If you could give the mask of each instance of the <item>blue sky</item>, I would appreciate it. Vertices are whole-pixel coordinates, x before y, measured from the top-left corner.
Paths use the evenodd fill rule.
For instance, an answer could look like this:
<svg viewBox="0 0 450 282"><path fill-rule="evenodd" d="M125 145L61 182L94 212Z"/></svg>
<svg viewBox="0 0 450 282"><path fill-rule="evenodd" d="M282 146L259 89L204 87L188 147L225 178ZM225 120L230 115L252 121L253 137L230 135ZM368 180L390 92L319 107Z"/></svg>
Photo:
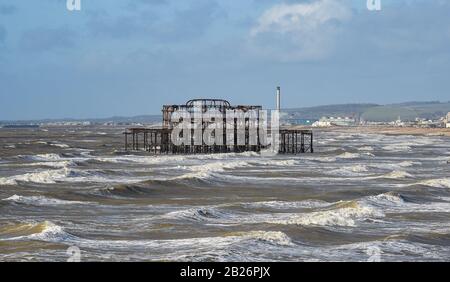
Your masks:
<svg viewBox="0 0 450 282"><path fill-rule="evenodd" d="M339 103L391 103L416 100L450 100L450 0L382 0L382 11L367 11L366 0L106 0L81 0L83 10L71 12L66 9L66 0L0 0L0 120L76 117L81 118L121 115L159 114L162 104L180 104L191 98L204 97L226 98L234 104L260 104L268 108L274 107L275 87L281 84L283 93L282 105L286 107L299 107Z"/></svg>

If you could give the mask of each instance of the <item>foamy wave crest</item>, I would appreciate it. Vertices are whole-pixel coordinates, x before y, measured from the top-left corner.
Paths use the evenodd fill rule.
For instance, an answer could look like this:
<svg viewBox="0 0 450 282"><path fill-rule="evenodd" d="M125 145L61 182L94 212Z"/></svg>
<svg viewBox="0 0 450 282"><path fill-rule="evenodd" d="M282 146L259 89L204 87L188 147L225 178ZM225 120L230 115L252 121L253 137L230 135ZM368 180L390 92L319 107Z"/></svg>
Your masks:
<svg viewBox="0 0 450 282"><path fill-rule="evenodd" d="M70 148L70 146L66 144L55 141L56 142L50 142L49 145L52 146L62 148Z"/></svg>
<svg viewBox="0 0 450 282"><path fill-rule="evenodd" d="M267 242L271 244L279 245L284 246L290 246L294 245L289 237L285 233L278 231L252 231L248 232L236 233L236 236L239 237L250 239L255 239L261 241Z"/></svg>
<svg viewBox="0 0 450 282"><path fill-rule="evenodd" d="M182 179L191 179L195 178L200 179L206 179L211 177L213 173L223 172L227 169L229 170L234 169L240 167L246 167L250 165L247 161L236 161L232 162L220 162L208 163L203 165L187 166L180 166L177 168L190 170L191 172L176 177L171 180Z"/></svg>
<svg viewBox="0 0 450 282"><path fill-rule="evenodd" d="M188 155L151 156L130 155L126 155L111 157L98 157L93 159L101 162L122 163L128 163L151 164L156 164L172 162L173 163L177 163L190 161L194 161L207 160L221 160L236 159L252 157L259 156L259 154L255 152L246 152L242 153L230 153L210 154Z"/></svg>
<svg viewBox="0 0 450 282"><path fill-rule="evenodd" d="M60 182L89 182L106 183L115 182L132 183L142 181L142 179L134 177L128 178L120 177L116 179L113 177L104 174L100 171L84 171L66 168L54 170L47 170L28 173L21 175L12 176L8 177L0 178L0 185L16 185L20 182L25 182L41 184L54 184Z"/></svg>
<svg viewBox="0 0 450 282"><path fill-rule="evenodd" d="M70 146L66 144L62 143L58 141L48 141L50 142L44 141L38 141L34 143L37 144L41 144L55 147L62 148L70 148Z"/></svg>
<svg viewBox="0 0 450 282"><path fill-rule="evenodd" d="M360 158L361 156L361 154L357 153L353 153L345 152L345 153L338 155L337 158L342 159L353 159Z"/></svg>
<svg viewBox="0 0 450 282"><path fill-rule="evenodd" d="M231 211L214 206L204 207L196 207L177 211L173 211L160 216L158 218L165 221L170 220L195 221L208 222L209 224L230 225L250 224L265 223L287 225L322 226L355 226L357 221L372 218L384 217L383 212L370 204L359 201L348 201L346 202L338 202L334 204L324 203L320 202L319 204L315 203L311 205L311 208L322 208L319 210L310 212L296 213L252 213ZM266 202L262 206L268 205L272 207L281 208L286 208L282 204Z"/></svg>
<svg viewBox="0 0 450 282"><path fill-rule="evenodd" d="M402 171L396 170L384 175L378 177L376 178L394 179L400 179L409 178L413 178L413 175L410 174L404 171Z"/></svg>
<svg viewBox="0 0 450 282"><path fill-rule="evenodd" d="M182 162L186 160L186 156L149 156L129 155L123 155L125 156L109 157L96 157L92 159L100 162L119 163L126 163L147 164L156 164L172 162Z"/></svg>
<svg viewBox="0 0 450 282"><path fill-rule="evenodd" d="M161 216L162 218L167 219L183 220L204 221L218 221L222 222L231 220L235 217L230 213L225 212L213 207L204 207L200 208L193 208L182 210L170 212Z"/></svg>
<svg viewBox="0 0 450 282"><path fill-rule="evenodd" d="M20 157L31 160L36 161L59 161L64 159L58 154L50 153L48 154L40 154L28 156L20 156Z"/></svg>
<svg viewBox="0 0 450 282"><path fill-rule="evenodd" d="M348 202L340 202L333 207L327 210L320 211L303 214L296 214L286 219L280 219L271 221L271 223L288 225L290 224L310 226L343 226L352 227L356 226L356 220L362 220L374 217L378 218L380 217L384 217L384 214L379 210L373 207L354 201Z"/></svg>
<svg viewBox="0 0 450 282"><path fill-rule="evenodd" d="M415 161L402 161L404 162L400 162L398 165L398 166L405 167L410 167L416 165L421 165L421 162Z"/></svg>
<svg viewBox="0 0 450 282"><path fill-rule="evenodd" d="M6 226L5 230L2 230L2 237L6 236L6 238L0 240L8 241L6 240L35 240L53 242L61 242L69 240L73 240L76 238L74 236L67 233L63 230L63 228L49 221L43 221L45 222L33 223L23 223L10 226Z"/></svg>
<svg viewBox="0 0 450 282"><path fill-rule="evenodd" d="M27 163L23 165L30 166L43 166L55 168L62 168L70 166L75 166L76 164L75 162L68 160L65 160L61 161L49 161L43 162Z"/></svg>
<svg viewBox="0 0 450 282"><path fill-rule="evenodd" d="M320 161L325 162L334 162L338 160L349 160L361 158L365 157L374 157L374 156L371 152L355 153L345 152L341 154L336 156L330 156L314 157L310 157L306 156L305 158L307 159Z"/></svg>
<svg viewBox="0 0 450 282"><path fill-rule="evenodd" d="M399 152L410 151L412 149L409 145L403 144L394 144L390 145L387 145L382 147L383 150L394 152Z"/></svg>
<svg viewBox="0 0 450 282"><path fill-rule="evenodd" d="M292 159L286 160L266 160L262 159L254 162L249 163L252 165L256 165L273 166L294 166L299 164L299 161L297 160Z"/></svg>
<svg viewBox="0 0 450 282"><path fill-rule="evenodd" d="M66 168L62 169L56 170L47 170L38 172L30 173L8 177L0 178L0 185L16 185L20 182L28 182L46 184L54 184L57 180L61 180L67 177L70 172L70 170Z"/></svg>
<svg viewBox="0 0 450 282"><path fill-rule="evenodd" d="M416 184L433 187L442 188L450 188L450 178L442 178L440 179L432 179L423 181L416 183Z"/></svg>
<svg viewBox="0 0 450 282"><path fill-rule="evenodd" d="M371 203L377 205L389 206L394 205L400 205L405 203L404 199L403 198L400 194L393 192L388 192L381 194L367 197L367 200Z"/></svg>
<svg viewBox="0 0 450 282"><path fill-rule="evenodd" d="M87 204L87 202L74 201L70 201L51 198L49 198L42 196L26 196L14 195L10 197L2 200L17 203L25 204L29 205L46 206L69 205L76 205Z"/></svg>
<svg viewBox="0 0 450 282"><path fill-rule="evenodd" d="M307 208L316 208L325 207L330 205L330 203L324 201L318 200L306 200L304 201L291 202L283 201L267 201L247 203L242 203L241 205L248 208L263 208L280 209L280 210L284 209Z"/></svg>
<svg viewBox="0 0 450 282"><path fill-rule="evenodd" d="M401 161L403 162L395 163L391 162L387 163L381 162L383 163L378 163L368 164L369 167L383 169L391 169L396 170L400 169L414 166L419 165L423 164L422 163L417 161Z"/></svg>
<svg viewBox="0 0 450 282"><path fill-rule="evenodd" d="M360 151L374 151L374 148L370 146L364 146L357 149Z"/></svg>
<svg viewBox="0 0 450 282"><path fill-rule="evenodd" d="M20 156L19 157L27 160L34 161L30 163L24 163L21 165L26 166L44 166L56 168L62 168L76 165L75 161L74 160L76 159L65 158L58 154L51 153L49 154L40 154L36 155Z"/></svg>
<svg viewBox="0 0 450 282"><path fill-rule="evenodd" d="M368 169L366 165L356 165L352 166L348 166L333 170L330 172L333 174L348 176L356 175L360 175L361 173L368 172Z"/></svg>
<svg viewBox="0 0 450 282"><path fill-rule="evenodd" d="M234 153L229 153L209 154L204 154L196 155L192 156L192 158L199 159L213 159L211 160L217 159L221 159L240 158L244 158L255 157L260 156L260 154L256 152L254 152L248 151L250 152Z"/></svg>

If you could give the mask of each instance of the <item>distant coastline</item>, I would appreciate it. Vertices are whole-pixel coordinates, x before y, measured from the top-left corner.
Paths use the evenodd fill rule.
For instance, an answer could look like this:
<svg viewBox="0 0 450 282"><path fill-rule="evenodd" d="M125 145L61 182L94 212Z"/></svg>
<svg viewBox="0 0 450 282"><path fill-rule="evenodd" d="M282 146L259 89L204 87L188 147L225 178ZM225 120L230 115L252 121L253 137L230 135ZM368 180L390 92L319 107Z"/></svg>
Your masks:
<svg viewBox="0 0 450 282"><path fill-rule="evenodd" d="M352 133L370 133L390 135L406 135L429 136L446 136L450 137L450 128L426 128L404 127L400 127L378 126L357 126L353 127L338 127L316 128L310 128L316 131L336 131ZM295 128L306 128L301 126L295 126Z"/></svg>

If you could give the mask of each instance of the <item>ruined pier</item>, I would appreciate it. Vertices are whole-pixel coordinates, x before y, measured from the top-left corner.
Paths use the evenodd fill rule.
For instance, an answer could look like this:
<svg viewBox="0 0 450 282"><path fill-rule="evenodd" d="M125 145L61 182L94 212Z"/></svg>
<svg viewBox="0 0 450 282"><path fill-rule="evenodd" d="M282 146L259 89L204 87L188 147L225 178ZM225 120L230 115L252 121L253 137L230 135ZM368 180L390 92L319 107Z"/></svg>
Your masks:
<svg viewBox="0 0 450 282"><path fill-rule="evenodd" d="M163 114L162 126L149 128L143 127L137 127L127 128L124 133L125 151L145 151L155 154L195 154L257 152L273 148L276 142L276 151L281 154L313 153L313 132L309 130L283 128L268 126L268 115L263 111L261 106L244 105L232 106L227 100L213 99L197 99L188 101L185 105L164 105L162 110ZM182 124L184 129L179 130ZM268 143L269 138L272 142Z"/></svg>

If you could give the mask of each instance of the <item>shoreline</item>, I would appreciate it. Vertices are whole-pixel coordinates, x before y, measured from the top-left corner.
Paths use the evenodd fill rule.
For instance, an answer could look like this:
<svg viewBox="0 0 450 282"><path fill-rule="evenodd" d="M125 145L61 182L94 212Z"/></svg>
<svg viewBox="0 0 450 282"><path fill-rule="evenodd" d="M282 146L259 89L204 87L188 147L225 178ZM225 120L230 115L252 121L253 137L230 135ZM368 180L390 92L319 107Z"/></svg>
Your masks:
<svg viewBox="0 0 450 282"><path fill-rule="evenodd" d="M320 131L324 132L329 131L338 131L352 133L360 133L394 135L433 136L443 136L450 137L450 128L423 128L405 127L369 126L358 126L354 127L306 127L309 129L315 131ZM300 129L307 129L305 127L301 127L295 126L291 128Z"/></svg>

